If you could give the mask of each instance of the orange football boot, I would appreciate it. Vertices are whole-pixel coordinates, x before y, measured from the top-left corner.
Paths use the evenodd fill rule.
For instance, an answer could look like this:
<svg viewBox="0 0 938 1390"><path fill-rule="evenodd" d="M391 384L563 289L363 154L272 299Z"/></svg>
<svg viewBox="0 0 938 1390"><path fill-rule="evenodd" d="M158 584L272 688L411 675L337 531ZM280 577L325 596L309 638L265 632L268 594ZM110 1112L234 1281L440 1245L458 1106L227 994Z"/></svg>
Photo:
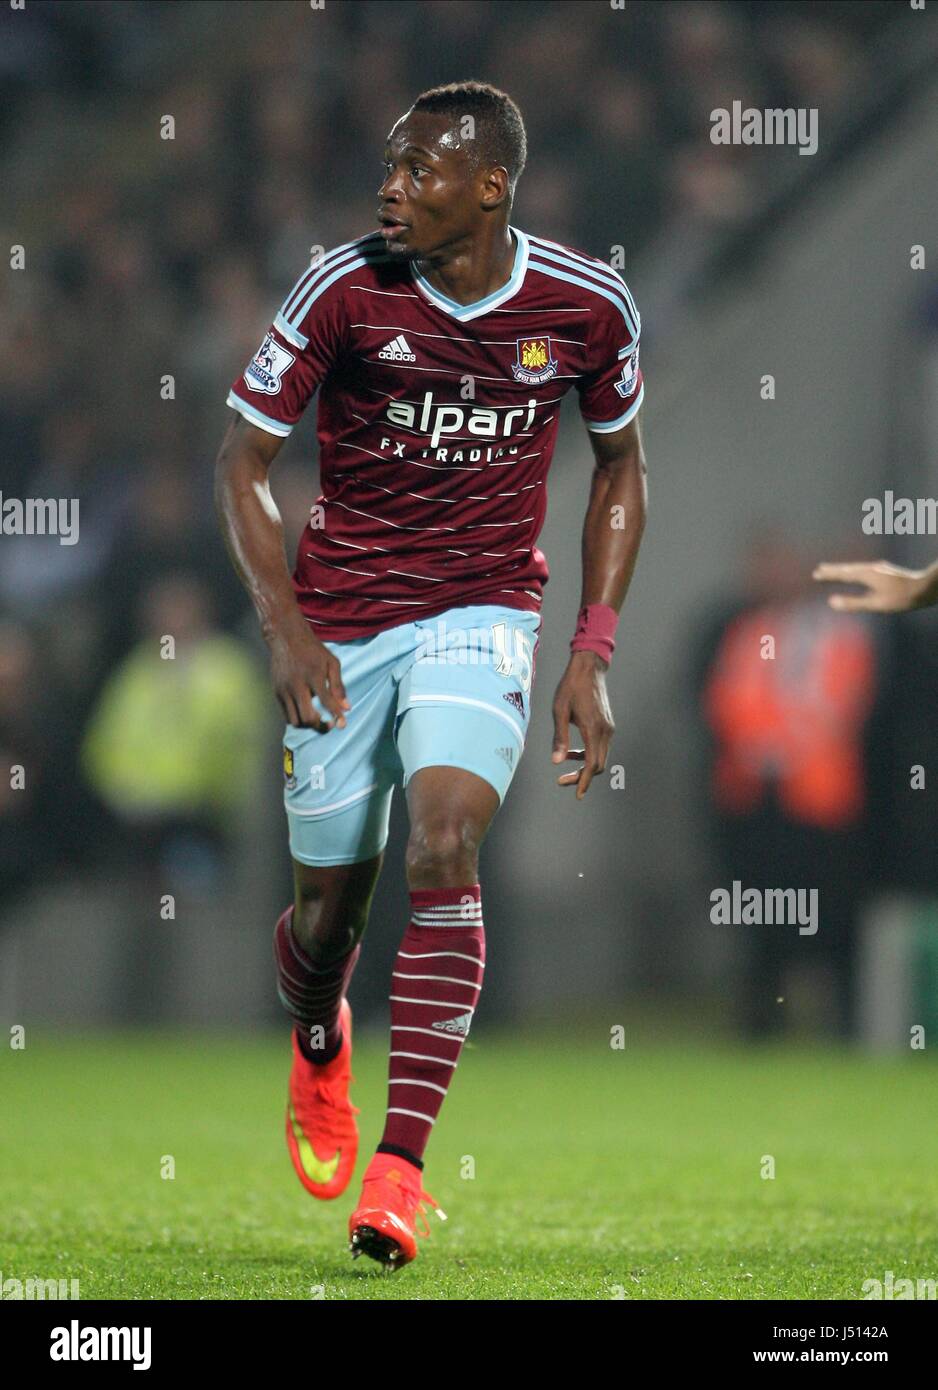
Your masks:
<svg viewBox="0 0 938 1390"><path fill-rule="evenodd" d="M355 1259L364 1253L390 1269L400 1268L415 1259L418 1253L415 1233L428 1238L430 1231L422 1203L427 1201L442 1221L447 1218L434 1199L422 1188L421 1171L405 1159L392 1154L378 1153L372 1159L365 1173L360 1201L349 1222L350 1249ZM415 1229L418 1218L422 1223L422 1229Z"/></svg>
<svg viewBox="0 0 938 1390"><path fill-rule="evenodd" d="M286 1139L293 1165L302 1184L313 1196L325 1200L334 1199L344 1192L353 1174L358 1148L358 1131L355 1117L360 1111L349 1100L349 1085L354 1079L351 1074L351 1011L347 1000L343 999L339 1016L344 1041L336 1057L322 1065L310 1062L300 1050L295 1029L292 1034L293 1062L289 1080L288 1104L286 1114Z"/></svg>

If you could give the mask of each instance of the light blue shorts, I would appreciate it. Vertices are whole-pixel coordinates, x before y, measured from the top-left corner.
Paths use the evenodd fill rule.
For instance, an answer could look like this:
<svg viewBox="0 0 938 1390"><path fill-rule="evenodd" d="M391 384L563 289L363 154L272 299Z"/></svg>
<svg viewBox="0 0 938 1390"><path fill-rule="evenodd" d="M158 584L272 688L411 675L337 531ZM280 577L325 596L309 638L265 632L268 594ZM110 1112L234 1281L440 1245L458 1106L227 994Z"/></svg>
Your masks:
<svg viewBox="0 0 938 1390"><path fill-rule="evenodd" d="M464 768L491 783L502 804L523 750L529 722L541 614L499 605L455 607L428 619L399 625L367 638L325 643L340 661L342 678L350 705L345 729L332 728L328 733L287 725L284 740L285 799L292 857L302 863L323 866L358 862L374 857L386 846L394 786L405 786L419 768L442 765ZM318 697L313 698L316 713L327 715Z"/></svg>

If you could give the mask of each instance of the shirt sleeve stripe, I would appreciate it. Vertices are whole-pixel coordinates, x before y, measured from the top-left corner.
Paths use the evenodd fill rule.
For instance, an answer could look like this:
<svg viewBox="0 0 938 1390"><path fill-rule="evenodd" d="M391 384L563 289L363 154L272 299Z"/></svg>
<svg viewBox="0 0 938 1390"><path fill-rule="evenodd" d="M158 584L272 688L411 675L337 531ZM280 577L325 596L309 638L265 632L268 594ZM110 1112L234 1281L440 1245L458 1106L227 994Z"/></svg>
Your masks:
<svg viewBox="0 0 938 1390"><path fill-rule="evenodd" d="M615 420L608 422L593 422L584 418L584 422L589 431L599 433L614 432L622 428L632 420L640 407L644 396L644 383L643 381L636 398L625 414Z"/></svg>
<svg viewBox="0 0 938 1390"><path fill-rule="evenodd" d="M305 349L308 344L308 339L292 327L284 318L282 312L278 312L274 320L273 326L287 341L301 350Z"/></svg>
<svg viewBox="0 0 938 1390"><path fill-rule="evenodd" d="M380 233L375 232L339 246L305 269L282 304L281 311L285 319L293 315L298 304L316 279L325 272L365 249L370 243L376 247L381 245Z"/></svg>
<svg viewBox="0 0 938 1390"><path fill-rule="evenodd" d="M629 351L634 347L639 338L640 326L632 318L623 296L597 281L590 281L579 275L574 275L544 262L531 259L529 263L531 269L540 271L552 277L587 289L603 297L615 306L621 313L630 336Z"/></svg>
<svg viewBox="0 0 938 1390"><path fill-rule="evenodd" d="M368 264L368 260L361 256L341 264L323 279L311 282L313 287L297 309L290 311L290 320L284 320L294 327L298 337L302 337L297 327L309 311L315 301L334 283L352 271Z"/></svg>
<svg viewBox="0 0 938 1390"><path fill-rule="evenodd" d="M558 244L534 237L533 241L535 254L579 273L595 277L624 296L632 315L636 331L634 336L639 336L641 327L640 316L627 285L619 273L606 263L584 257L578 253L570 252Z"/></svg>
<svg viewBox="0 0 938 1390"><path fill-rule="evenodd" d="M237 411L251 423L271 434L286 438L292 432L293 426L273 419L246 403L231 390L226 400L226 404Z"/></svg>

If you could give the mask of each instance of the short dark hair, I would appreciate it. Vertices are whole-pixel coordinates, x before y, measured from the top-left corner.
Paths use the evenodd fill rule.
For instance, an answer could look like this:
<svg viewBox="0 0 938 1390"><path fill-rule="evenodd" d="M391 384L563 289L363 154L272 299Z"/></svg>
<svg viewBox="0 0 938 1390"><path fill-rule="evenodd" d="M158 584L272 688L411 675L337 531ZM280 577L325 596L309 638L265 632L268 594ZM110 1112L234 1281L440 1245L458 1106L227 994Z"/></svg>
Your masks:
<svg viewBox="0 0 938 1390"><path fill-rule="evenodd" d="M474 139L470 144L470 156L474 165L504 166L509 176L510 190L513 197L517 181L524 169L527 155L526 132L521 112L511 97L491 84L477 81L465 81L431 88L420 94L412 106L414 110L451 115L456 118L471 116L475 122Z"/></svg>

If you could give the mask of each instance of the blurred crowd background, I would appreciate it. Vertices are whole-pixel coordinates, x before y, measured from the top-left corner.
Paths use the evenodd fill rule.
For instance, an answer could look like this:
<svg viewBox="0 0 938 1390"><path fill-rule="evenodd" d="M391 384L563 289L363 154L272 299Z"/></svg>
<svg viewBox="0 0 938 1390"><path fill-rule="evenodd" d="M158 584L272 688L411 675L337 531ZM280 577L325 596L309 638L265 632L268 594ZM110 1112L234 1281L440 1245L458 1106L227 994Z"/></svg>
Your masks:
<svg viewBox="0 0 938 1390"><path fill-rule="evenodd" d="M834 619L809 584L814 560L866 553L858 502L888 486L916 497L938 489L938 318L934 271L912 272L909 252L936 224L934 18L893 3L724 3L348 0L218 3L31 3L0 18L0 220L4 246L25 248L25 267L6 274L0 304L0 464L4 497L80 498L80 543L0 535L0 1003L13 1014L72 1024L118 1019L250 1023L277 1019L268 937L291 887L279 785L279 723L255 621L221 546L211 501L212 463L228 420L223 398L314 246L332 247L372 228L385 134L423 87L472 76L504 86L523 108L531 150L513 221L607 259L618 246L644 321L652 518L610 679L625 790L598 787L582 805L552 787L549 702L565 661L579 594L578 537L589 486L589 447L571 409L553 468L551 518L541 542L552 565L529 753L483 852L486 917L495 962L485 1012L494 1020L587 1014L600 1001L622 1004L623 1020L667 1001L714 1026L754 1035L805 1027L893 1043L908 1000L938 996L932 896L938 892L934 625L925 614L902 620ZM757 886L818 885L823 923L816 939L712 926L709 891L736 878ZM401 797L357 988L364 1015L382 1020L388 967L406 918ZM710 111L741 105L818 109L820 150L712 145ZM291 553L318 488L314 409L279 456L273 478ZM745 633L785 632L784 661L752 664ZM931 538L876 541L894 560L923 561L938 545ZM760 399L762 373L777 377L778 399ZM923 764L927 786L911 789L910 767ZM160 660L159 642L171 633L176 659ZM583 945L570 969L569 932Z"/></svg>

